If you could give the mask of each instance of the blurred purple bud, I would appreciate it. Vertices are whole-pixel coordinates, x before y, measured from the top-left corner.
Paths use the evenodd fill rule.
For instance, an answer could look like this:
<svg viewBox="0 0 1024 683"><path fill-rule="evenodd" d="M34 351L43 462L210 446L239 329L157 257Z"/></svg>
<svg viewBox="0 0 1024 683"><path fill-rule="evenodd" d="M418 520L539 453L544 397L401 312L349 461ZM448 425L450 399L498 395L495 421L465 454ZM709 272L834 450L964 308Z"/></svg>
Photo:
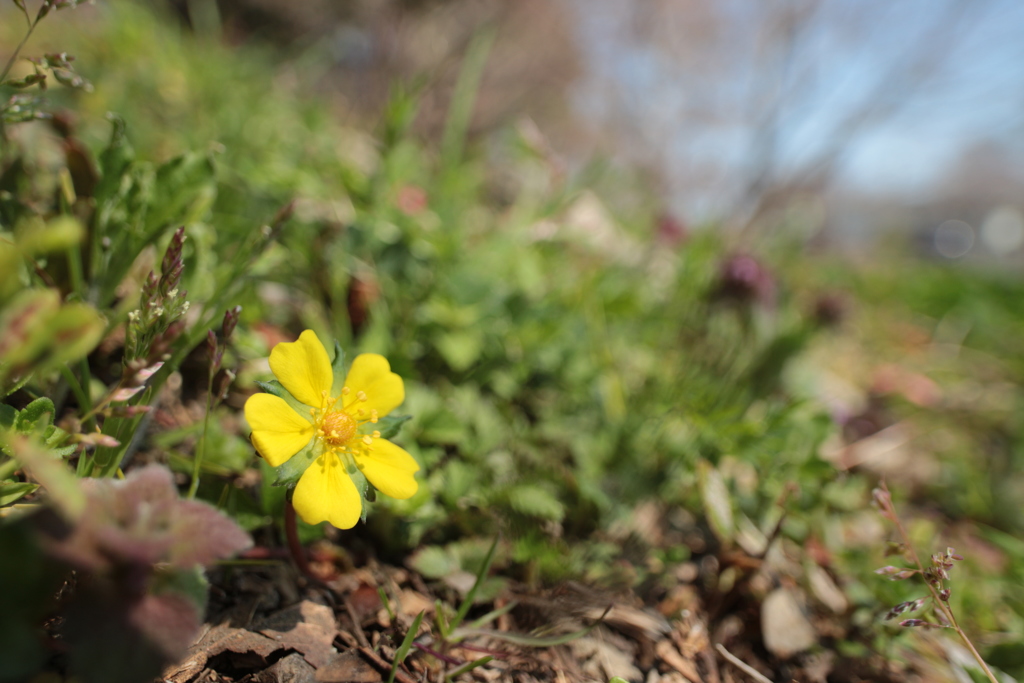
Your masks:
<svg viewBox="0 0 1024 683"><path fill-rule="evenodd" d="M136 372L134 377L137 383L142 384L161 369L164 363L161 361L153 364L148 367L144 367Z"/></svg>
<svg viewBox="0 0 1024 683"><path fill-rule="evenodd" d="M848 307L845 299L840 295L836 293L825 293L818 296L813 304L812 317L816 324L821 327L832 328L839 326L846 316Z"/></svg>
<svg viewBox="0 0 1024 683"><path fill-rule="evenodd" d="M219 401L223 401L227 398L230 386L237 376L231 369L225 369L219 378L216 395L216 399Z"/></svg>
<svg viewBox="0 0 1024 683"><path fill-rule="evenodd" d="M146 280L143 284L141 299L143 307L151 308L157 304L156 297L159 281L154 271L150 270Z"/></svg>
<svg viewBox="0 0 1024 683"><path fill-rule="evenodd" d="M666 212L661 214L657 219L656 224L656 237L658 242L670 247L674 247L684 243L688 240L690 232L685 222L674 215Z"/></svg>
<svg viewBox="0 0 1024 683"><path fill-rule="evenodd" d="M939 592L940 599L944 602L948 602L951 594L951 589L945 588Z"/></svg>
<svg viewBox="0 0 1024 683"><path fill-rule="evenodd" d="M93 433L79 434L72 437L74 441L88 446L92 446L113 448L120 445L120 441L111 436L97 432Z"/></svg>
<svg viewBox="0 0 1024 683"><path fill-rule="evenodd" d="M207 337L206 339L208 352L213 359L216 355L216 353L218 346L217 337L212 329L207 331Z"/></svg>
<svg viewBox="0 0 1024 683"><path fill-rule="evenodd" d="M175 261L180 260L183 244L185 240L184 226L180 226L174 233L169 243L162 262L161 269L165 273L171 269Z"/></svg>
<svg viewBox="0 0 1024 683"><path fill-rule="evenodd" d="M242 307L238 305L226 311L224 317L222 324L221 337L222 341L226 344L230 339L233 332L238 323Z"/></svg>
<svg viewBox="0 0 1024 683"><path fill-rule="evenodd" d="M886 544L885 556L902 555L906 554L906 546L901 543L890 541Z"/></svg>
<svg viewBox="0 0 1024 683"><path fill-rule="evenodd" d="M147 405L127 405L123 406L112 406L103 413L111 417L126 418L133 418L151 411L152 407Z"/></svg>
<svg viewBox="0 0 1024 683"><path fill-rule="evenodd" d="M908 619L899 623L900 626L909 627L943 628L941 625L932 623L921 619Z"/></svg>
<svg viewBox="0 0 1024 683"><path fill-rule="evenodd" d="M111 401L116 402L127 401L145 388L141 386L135 387L123 387L115 391L111 397Z"/></svg>
<svg viewBox="0 0 1024 683"><path fill-rule="evenodd" d="M891 497L888 491L878 488L872 489L872 496L875 502L884 508L888 506L891 502Z"/></svg>
<svg viewBox="0 0 1024 683"><path fill-rule="evenodd" d="M768 308L774 308L776 295L776 285L774 277L758 260L747 254L733 254L720 265L717 284L712 293L712 299L730 301L745 305L756 303Z"/></svg>
<svg viewBox="0 0 1024 683"><path fill-rule="evenodd" d="M271 234L278 232L284 224L286 222L290 219L294 212L295 208L295 201L293 200L278 211L271 223Z"/></svg>

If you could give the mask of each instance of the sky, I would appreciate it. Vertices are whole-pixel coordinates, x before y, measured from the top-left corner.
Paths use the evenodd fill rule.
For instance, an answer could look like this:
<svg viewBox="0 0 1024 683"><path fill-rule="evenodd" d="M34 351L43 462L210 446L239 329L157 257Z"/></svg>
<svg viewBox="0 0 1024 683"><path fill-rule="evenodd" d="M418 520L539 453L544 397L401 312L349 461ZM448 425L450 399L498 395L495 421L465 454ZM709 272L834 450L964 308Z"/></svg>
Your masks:
<svg viewBox="0 0 1024 683"><path fill-rule="evenodd" d="M648 0L569 0L586 71L572 94L576 109L597 127L614 130L619 143L641 161L658 165L669 179L671 194L691 212L709 215L741 197L748 180L767 168L773 178L796 178L826 159L834 184L867 193L926 197L967 147L993 139L1024 168L1024 3L1014 0ZM814 7L797 21L784 22L788 9ZM868 124L848 126L849 113L868 114Z"/></svg>

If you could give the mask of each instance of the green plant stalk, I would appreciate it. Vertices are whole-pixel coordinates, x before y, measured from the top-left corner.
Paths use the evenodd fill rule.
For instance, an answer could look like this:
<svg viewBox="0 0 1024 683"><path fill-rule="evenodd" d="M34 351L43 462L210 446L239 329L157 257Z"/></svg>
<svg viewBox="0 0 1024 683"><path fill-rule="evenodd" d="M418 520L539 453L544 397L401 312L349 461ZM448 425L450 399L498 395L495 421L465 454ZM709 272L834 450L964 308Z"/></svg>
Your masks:
<svg viewBox="0 0 1024 683"><path fill-rule="evenodd" d="M0 465L0 480L4 480L13 475L17 470L21 468L21 465L17 459L12 458Z"/></svg>
<svg viewBox="0 0 1024 683"><path fill-rule="evenodd" d="M397 672L400 666L410 651L425 613L421 611L415 618L401 644L395 653L390 674L388 679L388 683L394 683Z"/></svg>
<svg viewBox="0 0 1024 683"><path fill-rule="evenodd" d="M179 367L184 358L201 340L216 323L218 317L217 312L225 308L225 303L244 279L242 275L248 270L252 263L268 242L264 239L262 246L257 242L253 244L246 259L235 263L235 267L224 281L231 284L222 288L208 304L206 310L214 312L205 321L198 324L179 338L174 351L161 369L149 380L150 396L156 396L171 373ZM112 456L102 464L99 473L94 476L110 476L116 468L115 461L119 462L128 446L126 442L122 441L122 446L118 447L116 457ZM113 436L118 436L107 431L107 425L116 422L109 419L104 425L103 433ZM140 419L135 417L132 434Z"/></svg>
<svg viewBox="0 0 1024 683"><path fill-rule="evenodd" d="M451 681L460 675L492 661L494 657L488 655L481 658L465 664L455 669L446 676L446 681Z"/></svg>
<svg viewBox="0 0 1024 683"><path fill-rule="evenodd" d="M938 606L943 615L957 633L970 652L981 669L992 683L999 683L999 682L966 633L959 624L952 610L946 602L942 600L934 586L928 580L924 581L933 599L934 604ZM908 551L921 576L925 577L925 568L911 542L909 536L899 517L896 513L895 508L889 496L887 502L891 514L891 518L895 525L898 533L904 546ZM888 495L888 490L883 483L881 487Z"/></svg>
<svg viewBox="0 0 1024 683"><path fill-rule="evenodd" d="M193 464L192 479L187 496L187 498L191 500L195 498L198 488L200 480L200 473L206 450L208 437L210 416L213 406L212 394L213 380L213 369L211 366L208 379L206 410L204 418L203 431L193 459Z"/></svg>
<svg viewBox="0 0 1024 683"><path fill-rule="evenodd" d="M443 167L450 170L454 169L462 157L466 138L479 86L496 33L492 26L479 32L471 41L457 80L443 134L441 144L441 159Z"/></svg>
<svg viewBox="0 0 1024 683"><path fill-rule="evenodd" d="M283 523L289 552L297 567L304 577L321 586L322 582L312 571L298 535L297 522L297 515L291 501L291 491L285 500Z"/></svg>
<svg viewBox="0 0 1024 683"><path fill-rule="evenodd" d="M78 402L81 410L90 411L91 409L90 401L87 393L72 371L65 365L61 365L59 370Z"/></svg>
<svg viewBox="0 0 1024 683"><path fill-rule="evenodd" d="M444 613L444 606L440 599L436 599L435 602L435 621L442 640L446 640L450 631L448 623Z"/></svg>
<svg viewBox="0 0 1024 683"><path fill-rule="evenodd" d="M0 74L0 86L5 82L10 71L14 64L19 58L20 52L30 38L43 15L42 8L41 8L34 21L29 21L27 32L12 53ZM6 131L6 127L3 122L2 118L0 118L0 139L6 142L7 138ZM28 19L27 10L23 10L27 21Z"/></svg>
<svg viewBox="0 0 1024 683"><path fill-rule="evenodd" d="M472 605L474 599L479 587L482 583L490 569L498 544L499 538L496 537L489 550L477 574L476 579L460 606L456 614L448 625L448 633L454 631L462 622Z"/></svg>
<svg viewBox="0 0 1024 683"><path fill-rule="evenodd" d="M378 596L388 615L390 620L393 621L395 620L395 613L391 607L390 602L382 586L378 586L377 590Z"/></svg>
<svg viewBox="0 0 1024 683"><path fill-rule="evenodd" d="M508 613L516 607L518 603L513 601L501 607L491 611L466 625L465 629L469 630L481 628L487 623L496 619Z"/></svg>
<svg viewBox="0 0 1024 683"><path fill-rule="evenodd" d="M2 72L0 72L0 85L5 81L13 65L19 57L20 52L31 36L39 22L42 15L37 15L36 19L30 23L26 33L9 58Z"/></svg>

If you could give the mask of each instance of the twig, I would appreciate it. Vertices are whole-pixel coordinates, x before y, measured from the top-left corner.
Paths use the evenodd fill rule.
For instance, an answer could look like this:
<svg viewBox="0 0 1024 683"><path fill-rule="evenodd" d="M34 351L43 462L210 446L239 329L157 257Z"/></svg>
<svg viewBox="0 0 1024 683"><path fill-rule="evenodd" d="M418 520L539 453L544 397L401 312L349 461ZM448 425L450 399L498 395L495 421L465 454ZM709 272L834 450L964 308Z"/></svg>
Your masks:
<svg viewBox="0 0 1024 683"><path fill-rule="evenodd" d="M772 681L731 653L720 643L715 645L716 650L728 661L748 675L755 679L759 683L773 683Z"/></svg>
<svg viewBox="0 0 1024 683"><path fill-rule="evenodd" d="M370 646L369 642L363 630L358 616L350 600L346 598L344 604L346 611L353 623L353 629L356 637L361 646L368 649Z"/></svg>

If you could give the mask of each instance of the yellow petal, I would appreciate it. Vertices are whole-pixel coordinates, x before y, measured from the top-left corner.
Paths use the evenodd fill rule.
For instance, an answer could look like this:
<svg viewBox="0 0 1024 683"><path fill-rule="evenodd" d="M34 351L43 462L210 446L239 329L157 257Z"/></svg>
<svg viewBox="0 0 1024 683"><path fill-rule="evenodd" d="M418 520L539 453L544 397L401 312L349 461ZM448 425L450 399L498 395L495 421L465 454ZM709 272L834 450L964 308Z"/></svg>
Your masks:
<svg viewBox="0 0 1024 683"><path fill-rule="evenodd" d="M340 529L352 528L359 521L361 514L361 498L352 480L338 457L331 453L326 453L312 463L300 479L295 489L292 502L297 513L306 523L315 524L325 521Z"/></svg>
<svg viewBox="0 0 1024 683"><path fill-rule="evenodd" d="M358 419L368 419L371 411L376 410L380 416L384 416L404 401L404 385L400 376L391 372L389 363L384 357L376 354L360 354L354 360L346 378L345 385L352 391L345 399L345 410ZM360 391L366 395L366 401L360 401L357 397Z"/></svg>
<svg viewBox="0 0 1024 683"><path fill-rule="evenodd" d="M330 392L333 376L330 360L325 349L313 331L308 329L302 333L297 341L292 343L278 343L270 353L269 364L274 374L284 387L297 399L304 404L321 408L325 391Z"/></svg>
<svg viewBox="0 0 1024 683"><path fill-rule="evenodd" d="M315 433L315 426L299 415L281 398L265 393L258 393L250 397L246 402L244 410L246 419L252 429L252 440L259 453L274 467L280 466L309 443Z"/></svg>
<svg viewBox="0 0 1024 683"><path fill-rule="evenodd" d="M398 499L408 499L416 493L419 485L413 474L420 469L418 464L410 454L398 446L382 438L373 439L372 445L360 450L355 456L357 464L365 476L376 489L388 496Z"/></svg>

